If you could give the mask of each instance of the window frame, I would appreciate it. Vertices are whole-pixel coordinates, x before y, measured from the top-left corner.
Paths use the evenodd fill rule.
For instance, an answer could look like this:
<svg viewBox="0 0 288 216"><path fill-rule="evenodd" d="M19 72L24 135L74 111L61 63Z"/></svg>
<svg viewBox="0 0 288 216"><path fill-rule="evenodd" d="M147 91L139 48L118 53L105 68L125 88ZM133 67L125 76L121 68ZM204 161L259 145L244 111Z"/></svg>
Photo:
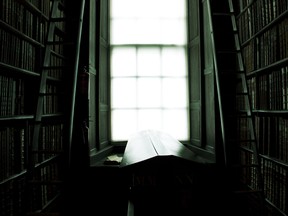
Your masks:
<svg viewBox="0 0 288 216"><path fill-rule="evenodd" d="M120 146L121 149L127 142L111 142L110 128L110 112L108 108L110 99L110 79L108 79L110 63L108 65L107 57L109 54L108 45L109 29L110 29L108 20L109 2L108 0L90 1L90 8L88 13L89 25L86 26L89 33L89 40L84 41L89 48L87 62L90 78L91 87L90 91L89 120L89 131L90 155L97 155L97 152L107 147ZM196 152L205 150L206 140L205 136L207 128L205 117L205 105L206 97L205 88L206 82L204 77L206 68L203 66L205 58L204 49L204 40L203 23L208 15L203 8L205 3L200 0L186 0L188 33L188 44L187 48L188 56L188 77L189 81L188 85L190 126L190 140L182 142L186 145L188 145L192 148L196 147ZM209 130L213 130L214 126L209 123L210 127ZM208 143L208 145L214 145L214 143ZM215 97L213 94L208 97Z"/></svg>
<svg viewBox="0 0 288 216"><path fill-rule="evenodd" d="M190 114L190 109L189 104L190 106L189 97L190 99L189 91L190 93L189 72L189 66L188 57L189 59L188 51L188 47L187 49L188 43L189 26L188 21L188 1L186 0L185 5L186 3L186 15L185 13L186 22L185 20L186 26L186 35L185 44L180 45L170 44L163 44L159 43L151 44L119 44L111 45L110 42L111 33L110 30L110 0L109 1L109 9L108 20L109 26L108 24L109 34L109 86L110 91L111 89L111 49L113 49L113 47L135 47L136 49L139 47L156 47L161 49L164 47L183 47L185 51L186 73L185 77L187 84L187 108L186 106L187 112L187 139L183 140L179 140L184 143L189 143L191 139L190 130L191 121ZM124 144L128 141L127 140L119 141L112 140L111 132L112 130L111 109L112 111L111 104L111 92L110 92L109 96L110 106L109 118L110 122L110 142L113 144Z"/></svg>

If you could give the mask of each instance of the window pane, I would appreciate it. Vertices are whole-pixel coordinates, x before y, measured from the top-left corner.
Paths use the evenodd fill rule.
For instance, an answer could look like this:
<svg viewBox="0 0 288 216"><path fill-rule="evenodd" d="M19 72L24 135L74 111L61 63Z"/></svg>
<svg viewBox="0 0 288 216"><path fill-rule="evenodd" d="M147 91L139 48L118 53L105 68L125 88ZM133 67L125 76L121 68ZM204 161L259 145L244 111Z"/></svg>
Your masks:
<svg viewBox="0 0 288 216"><path fill-rule="evenodd" d="M135 110L113 110L113 112L111 114L111 119L113 123L111 126L112 128L111 127L112 140L127 140L128 137L132 135L131 134L135 133L137 128L137 111Z"/></svg>
<svg viewBox="0 0 288 216"><path fill-rule="evenodd" d="M112 44L166 44L185 45L186 41L186 24L184 19L143 19L145 18L137 19L128 19L125 18L121 19L111 19L111 30L110 39Z"/></svg>
<svg viewBox="0 0 288 216"><path fill-rule="evenodd" d="M161 75L161 61L160 48L139 48L137 54L137 66L138 76L157 76Z"/></svg>
<svg viewBox="0 0 288 216"><path fill-rule="evenodd" d="M185 48L183 47L174 47L172 48L163 48L162 55L162 64L163 76L176 76L180 77L182 76L186 76L187 67L186 60Z"/></svg>
<svg viewBox="0 0 288 216"><path fill-rule="evenodd" d="M138 111L138 131L145 130L149 129L162 130L162 110L158 109L143 109Z"/></svg>
<svg viewBox="0 0 288 216"><path fill-rule="evenodd" d="M137 26L136 20L130 19L118 19L116 20L111 20L111 26L110 33L111 31L110 38L111 36L110 40L112 44L134 44L136 43L137 35L137 31L134 30L138 27Z"/></svg>
<svg viewBox="0 0 288 216"><path fill-rule="evenodd" d="M136 44L140 44L138 43L145 44L157 44L161 43L161 24L160 20L156 19L138 19L137 22L137 26L135 29L137 33L136 37L134 40Z"/></svg>
<svg viewBox="0 0 288 216"><path fill-rule="evenodd" d="M163 10L163 2L158 0L144 0L146 1L140 0L135 0L135 5L134 9L136 13L135 14L135 18L144 18L142 17L151 18L158 18L160 14L161 10ZM128 5L127 7L129 7Z"/></svg>
<svg viewBox="0 0 288 216"><path fill-rule="evenodd" d="M145 107L151 108L160 107L161 105L161 79L159 78L140 78L139 77L137 87L138 85L138 93L137 97L138 101L138 107L147 108Z"/></svg>
<svg viewBox="0 0 288 216"><path fill-rule="evenodd" d="M186 109L181 109L183 110L178 109L180 110L167 110L163 111L163 125L164 129L163 130L172 136L173 136L177 139L182 140L187 140L188 138L188 123L187 121L188 117L188 113Z"/></svg>
<svg viewBox="0 0 288 216"><path fill-rule="evenodd" d="M122 48L112 49L111 52L111 76L136 76L136 48L134 47L120 47Z"/></svg>
<svg viewBox="0 0 288 216"><path fill-rule="evenodd" d="M109 4L111 5L110 10L110 16L114 18L122 18L135 17L137 14L135 10L131 10L132 7L133 9L136 5L136 1L134 0L110 0L111 3Z"/></svg>
<svg viewBox="0 0 288 216"><path fill-rule="evenodd" d="M112 91L111 98L111 104L112 108L135 108L137 104L137 100L136 91L137 87L135 78L115 78L111 80L111 87Z"/></svg>
<svg viewBox="0 0 288 216"><path fill-rule="evenodd" d="M186 2L185 0L181 1L177 0L159 0L161 1L156 1L159 2L161 4L162 8L159 8L159 13L161 17L174 18L184 18L186 15ZM165 9L163 9L163 5L165 5Z"/></svg>
<svg viewBox="0 0 288 216"><path fill-rule="evenodd" d="M182 19L173 20L171 19L166 19L161 21L161 43L164 44L171 44L184 45L186 42L186 29L185 31L186 26L185 21L184 23Z"/></svg>
<svg viewBox="0 0 288 216"><path fill-rule="evenodd" d="M184 78L164 78L163 81L163 103L164 107L171 108L180 108L187 107L187 80Z"/></svg>
<svg viewBox="0 0 288 216"><path fill-rule="evenodd" d="M167 132L177 139L188 140L188 101L187 69L186 48L187 42L186 37L187 33L186 26L186 0L110 0L111 9L110 30L111 60L111 108L112 140L127 140L131 134L140 130L150 129L154 129Z"/></svg>
<svg viewBox="0 0 288 216"><path fill-rule="evenodd" d="M111 17L116 18L126 17L135 18L147 17L154 18L182 18L186 16L186 8L185 1L175 0L144 0L146 1L140 0L111 0L110 3L111 7L110 14L111 12ZM165 9L163 9L163 5L165 5Z"/></svg>

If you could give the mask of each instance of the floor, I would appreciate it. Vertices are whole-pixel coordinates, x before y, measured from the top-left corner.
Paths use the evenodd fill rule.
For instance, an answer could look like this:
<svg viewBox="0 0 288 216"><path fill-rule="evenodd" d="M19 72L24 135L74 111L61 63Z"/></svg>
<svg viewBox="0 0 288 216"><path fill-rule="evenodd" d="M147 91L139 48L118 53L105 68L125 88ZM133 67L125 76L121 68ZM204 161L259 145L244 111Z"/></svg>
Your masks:
<svg viewBox="0 0 288 216"><path fill-rule="evenodd" d="M214 215L218 214L224 216L263 216L259 208L254 206L254 210L248 207L251 201L245 197L235 196L227 188L223 180L218 177L222 174L210 168L196 167L188 167L189 172L187 175L187 169L183 169L178 167L170 168L169 163L165 161L165 167L160 162L159 167L148 163L146 166L139 166L132 170L123 170L115 163L107 163L103 160L86 170L78 170L77 175L71 176L63 196L58 203L57 211L63 216L69 215L102 216L151 216L168 215L183 216L194 215L192 216ZM133 205L133 211L128 212L128 201ZM170 162L175 165L175 160Z"/></svg>

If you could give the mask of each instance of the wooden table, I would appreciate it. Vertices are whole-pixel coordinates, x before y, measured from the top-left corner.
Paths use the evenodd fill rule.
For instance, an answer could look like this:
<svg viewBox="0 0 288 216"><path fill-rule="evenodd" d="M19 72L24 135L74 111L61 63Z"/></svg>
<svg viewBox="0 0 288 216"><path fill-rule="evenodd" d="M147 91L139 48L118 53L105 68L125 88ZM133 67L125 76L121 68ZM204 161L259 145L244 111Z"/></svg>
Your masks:
<svg viewBox="0 0 288 216"><path fill-rule="evenodd" d="M137 133L128 140L127 144L120 167L125 170L130 182L127 184L129 188L128 212L127 216L166 215L190 215L191 211L198 211L201 209L204 214L206 210L213 211L213 207L209 208L204 207L214 202L215 197L219 197L217 187L219 186L216 179L215 166L203 158L192 151L176 139L166 133L153 130L146 130Z"/></svg>
<svg viewBox="0 0 288 216"><path fill-rule="evenodd" d="M173 137L166 133L160 131L152 130L146 130L137 133L128 140L120 167L129 166L147 162L147 160L152 159L163 157L164 160L167 160L167 157L176 157L180 159L202 164L208 163L209 162L189 149L183 144Z"/></svg>

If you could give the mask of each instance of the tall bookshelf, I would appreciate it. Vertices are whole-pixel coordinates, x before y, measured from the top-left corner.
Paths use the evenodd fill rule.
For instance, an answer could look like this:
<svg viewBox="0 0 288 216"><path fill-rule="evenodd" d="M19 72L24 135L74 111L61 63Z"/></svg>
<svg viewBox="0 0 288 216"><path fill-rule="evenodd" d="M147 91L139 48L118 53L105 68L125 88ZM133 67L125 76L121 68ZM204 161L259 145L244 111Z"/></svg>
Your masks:
<svg viewBox="0 0 288 216"><path fill-rule="evenodd" d="M288 129L288 0L239 0L237 10L237 22L243 56L254 116L255 127L261 161L261 168L263 176L264 190L267 206L271 213L268 215L288 215L288 139L287 135ZM245 173L244 178L253 184L254 173ZM247 156L243 155L243 160L251 160ZM245 125L244 121L241 126Z"/></svg>
<svg viewBox="0 0 288 216"><path fill-rule="evenodd" d="M63 65L65 54L63 45L54 45L49 64L55 67L48 72L46 92L43 107L43 114L37 147L37 153L32 151L32 146L34 122L40 79L41 75L49 21L52 0L1 0L0 5L0 212L1 216L16 215L24 215L30 212L44 212L60 193L61 187L59 183L62 179L63 159L59 156L63 155L64 141L63 133L64 127L63 106L61 102L66 101L60 96L65 84L65 70L57 66ZM53 38L61 42L65 26L59 23L57 27L59 31ZM33 160L33 170L31 170L31 160Z"/></svg>

